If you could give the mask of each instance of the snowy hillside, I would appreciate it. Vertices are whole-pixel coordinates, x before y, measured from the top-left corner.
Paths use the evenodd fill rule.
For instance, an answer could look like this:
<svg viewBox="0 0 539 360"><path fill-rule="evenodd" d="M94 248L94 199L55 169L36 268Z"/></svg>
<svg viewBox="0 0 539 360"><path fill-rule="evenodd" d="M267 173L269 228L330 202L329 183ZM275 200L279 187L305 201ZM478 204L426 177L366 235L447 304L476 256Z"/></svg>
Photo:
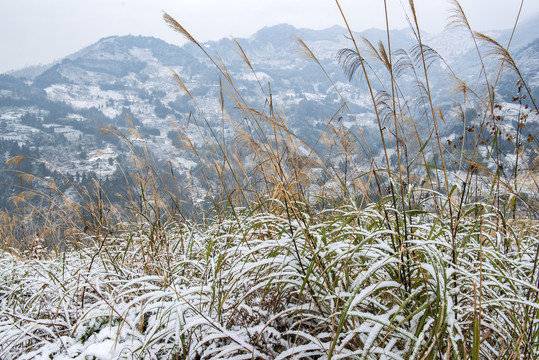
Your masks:
<svg viewBox="0 0 539 360"><path fill-rule="evenodd" d="M289 127L307 143L314 144L330 119L334 119L357 135L360 127L373 142L372 151L377 157L378 151L375 115L364 77L358 72L350 83L337 61L338 50L353 47L344 28L334 27L324 30L297 29L284 24L262 29L248 39L236 39L256 72L252 73L233 40L224 39L202 45L211 56L218 55L234 83L234 90L194 43L178 47L155 38L138 36L108 37L52 65L38 75L25 78L4 74L0 79L0 139L28 147L28 151L46 161L59 171L72 176L92 172L102 177L112 176L119 166L126 166L124 159L130 152L113 136L101 136L101 128L113 126L127 133L133 122L142 138L130 137L133 141L143 142L160 163L172 161L180 174L202 164L178 144L177 134L189 135L194 146L204 146L204 136L233 136L235 125L223 120L220 97L223 93L224 109L235 122L241 122L242 115L233 102L227 100L227 91L239 90L246 101L261 109L266 108L270 91L273 104L282 111ZM468 83L480 87L484 85L473 41L464 30L448 30L438 35L425 34L426 43L443 55L446 62L434 61L430 67L432 89L442 89L431 94L448 117L453 112L452 94L453 80L447 77L448 66ZM512 49L532 88L539 86L537 42L528 44L519 38ZM413 59L414 34L407 30L391 32L394 53L403 50L395 61ZM373 87L381 93L388 90L381 84L390 78L367 45L363 43L362 50L365 58L381 83L373 81ZM510 101L515 94L515 78L503 75L498 86L501 104ZM412 98L417 95L416 79L405 73L400 84L403 97ZM385 31L373 29L355 35L360 39L364 36L377 49L378 41L387 42ZM334 87L317 63L304 57L305 50L296 40L302 38L333 82ZM453 125L444 124L445 138L455 138ZM177 73L191 95L186 94L174 79ZM3 161L17 154L4 149ZM509 32L500 30L497 35L501 40ZM533 34L526 31L521 37L528 40ZM524 24L523 29L535 29L534 25ZM8 192L1 197L5 199L14 193ZM25 70L13 73L21 77ZM508 124L509 132L516 124ZM35 68L25 73L31 76ZM347 108L341 107L345 99Z"/></svg>

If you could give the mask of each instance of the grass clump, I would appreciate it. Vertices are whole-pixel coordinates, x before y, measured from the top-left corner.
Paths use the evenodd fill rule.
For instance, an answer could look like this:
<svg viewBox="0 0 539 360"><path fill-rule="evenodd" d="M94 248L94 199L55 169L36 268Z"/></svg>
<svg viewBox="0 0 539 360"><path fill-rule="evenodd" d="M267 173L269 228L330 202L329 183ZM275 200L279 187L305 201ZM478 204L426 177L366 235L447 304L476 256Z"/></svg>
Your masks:
<svg viewBox="0 0 539 360"><path fill-rule="evenodd" d="M539 357L537 325L539 254L535 171L531 165L534 140L523 141L522 123L538 113L534 102L526 103L532 93L507 49L485 35L474 32L456 0L451 25L465 27L476 45L483 82L473 90L444 64L456 86L457 103L449 108L436 105L430 70L434 61L444 60L424 43L411 0L408 14L417 45L412 50L391 50L391 36L376 45L363 38L362 46L350 30L351 48L340 51L337 60L352 80L359 72L370 97L378 134L369 141L359 125L356 132L336 120L341 112L357 123L345 99L314 142L301 139L288 124L284 113L275 107L271 87L261 84L261 106L250 105L236 86L222 59L212 56L173 18L165 13L165 21L204 53L220 73L222 132L212 126L177 72L173 76L198 109L189 119L199 131L195 139L177 125L181 145L191 151L201 165L192 176L191 197L182 195L190 188L176 183L172 165L166 174L144 148L136 147L128 136L115 129L107 129L125 141L133 156L134 172L126 175L125 208L117 209L97 182L94 191L80 191L88 206L66 202L62 191L48 203L50 209L66 209L48 225L68 218L74 240L64 251L3 252L0 263L0 356L8 358L33 358L292 359L502 359ZM518 78L517 105L522 112L514 119L501 119L502 104L496 102L496 85L506 67ZM307 43L297 40L301 54L320 65ZM455 122L463 135L456 142L443 136ZM239 54L256 77L256 71L238 42ZM502 169L510 147L515 155L510 168ZM412 99L405 98L409 79L416 90ZM495 68L482 45L498 61ZM329 75L321 68L340 95Z"/></svg>
<svg viewBox="0 0 539 360"><path fill-rule="evenodd" d="M492 234L487 229L496 228L496 215L483 209L479 216L484 228L478 228L476 221L464 221L455 235L455 248L450 241L452 234L444 220L425 214L413 216L410 226L414 233L407 243L410 258L403 262L400 251L393 248L390 240L395 234L386 224L375 204L364 209L346 207L323 213L300 224L282 215L244 212L201 231L170 229L170 241L178 250L172 254L170 268L149 268L140 262L140 244L119 238L117 247L110 247L95 257L97 248L65 253L47 260L29 259L23 260L5 253L2 258L2 352L18 358L106 356L114 358L242 358L279 359L300 357L317 358L420 358L426 355L431 358L469 358L477 346L483 358L505 358L523 350L527 341L533 354L537 328L533 319L537 306L534 262L537 255L536 226L520 232L510 225L507 232ZM501 240L514 244L507 253ZM455 249L459 253L457 265L452 261Z"/></svg>

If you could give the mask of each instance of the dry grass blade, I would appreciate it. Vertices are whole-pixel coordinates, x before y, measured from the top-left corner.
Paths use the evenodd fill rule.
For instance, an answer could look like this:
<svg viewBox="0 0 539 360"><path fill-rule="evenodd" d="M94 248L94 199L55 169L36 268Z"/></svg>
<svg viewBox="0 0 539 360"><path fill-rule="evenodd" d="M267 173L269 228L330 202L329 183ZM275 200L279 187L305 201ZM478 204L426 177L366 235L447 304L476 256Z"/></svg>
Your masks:
<svg viewBox="0 0 539 360"><path fill-rule="evenodd" d="M457 27L463 27L467 29L472 32L470 24L458 0L448 0L452 6L450 10L450 15L448 19L448 23L446 25L446 29Z"/></svg>
<svg viewBox="0 0 539 360"><path fill-rule="evenodd" d="M221 57L217 55L216 58L215 63L218 68L223 76L224 76L228 83L229 84L233 85L234 83L230 74L226 66L226 65Z"/></svg>
<svg viewBox="0 0 539 360"><path fill-rule="evenodd" d="M409 72L415 72L415 69L412 60L409 55L406 51L402 49L397 49L394 53L393 57L395 60L393 64L393 69L394 77L397 79L402 76Z"/></svg>
<svg viewBox="0 0 539 360"><path fill-rule="evenodd" d="M415 6L415 4L413 0L409 0L409 4L413 18L414 22L414 28L419 29L419 28L416 11Z"/></svg>
<svg viewBox="0 0 539 360"><path fill-rule="evenodd" d="M14 166L18 166L25 158L25 156L16 156L11 158L6 161L6 165Z"/></svg>
<svg viewBox="0 0 539 360"><path fill-rule="evenodd" d="M316 62L320 67L321 65L318 59L308 46L301 38L297 37L296 36L295 40L298 45L298 50L300 54L301 55L302 55L304 59L308 60L312 60Z"/></svg>
<svg viewBox="0 0 539 360"><path fill-rule="evenodd" d="M39 179L38 177L32 174L24 174L23 173L22 178L25 182L29 184L33 182L33 180L38 179Z"/></svg>
<svg viewBox="0 0 539 360"><path fill-rule="evenodd" d="M179 33L187 40L193 43L198 45L198 43L184 27L180 24L171 16L165 12L163 14L163 18L166 23L175 31Z"/></svg>
<svg viewBox="0 0 539 360"><path fill-rule="evenodd" d="M442 60L443 59L438 52L429 46L424 44L420 45L418 44L413 47L411 51L418 68L422 68L425 63L426 68L429 69L435 61Z"/></svg>
<svg viewBox="0 0 539 360"><path fill-rule="evenodd" d="M389 56L382 41L378 41L378 50L366 37L362 36L361 38L366 47L367 54L379 62L385 67L389 74L393 73L392 65L390 61Z"/></svg>
<svg viewBox="0 0 539 360"><path fill-rule="evenodd" d="M514 72L517 75L524 86L536 111L539 113L539 109L532 94L532 92L515 62L509 51L495 40L488 36L479 32L475 32L474 34L476 38L480 41L488 45L490 48L489 54L496 57L500 64L500 68L507 68Z"/></svg>
<svg viewBox="0 0 539 360"><path fill-rule="evenodd" d="M511 55L509 53L504 47L495 40L488 36L482 33L478 32L474 32L475 37L482 42L488 45L490 48L489 54L495 56L499 61L501 65L510 69L516 73L521 77L520 71L519 70Z"/></svg>
<svg viewBox="0 0 539 360"><path fill-rule="evenodd" d="M357 69L361 68L364 61L356 51L351 49L340 49L336 56L339 66L343 69L349 80L351 81Z"/></svg>
<svg viewBox="0 0 539 360"><path fill-rule="evenodd" d="M388 73L393 74L392 62L391 62L390 58L390 54L386 51L384 43L380 40L378 44L379 48L379 52L378 53L381 59L382 64L384 65L388 72Z"/></svg>
<svg viewBox="0 0 539 360"><path fill-rule="evenodd" d="M234 38L232 39L236 45L236 50L240 56L243 61L247 64L250 69L252 73L256 74L256 73L249 59L240 43Z"/></svg>
<svg viewBox="0 0 539 360"><path fill-rule="evenodd" d="M173 74L173 76L175 80L180 86L185 93L193 100L195 100L194 99L189 90L185 84L181 79L177 72L175 71L171 68L169 68Z"/></svg>

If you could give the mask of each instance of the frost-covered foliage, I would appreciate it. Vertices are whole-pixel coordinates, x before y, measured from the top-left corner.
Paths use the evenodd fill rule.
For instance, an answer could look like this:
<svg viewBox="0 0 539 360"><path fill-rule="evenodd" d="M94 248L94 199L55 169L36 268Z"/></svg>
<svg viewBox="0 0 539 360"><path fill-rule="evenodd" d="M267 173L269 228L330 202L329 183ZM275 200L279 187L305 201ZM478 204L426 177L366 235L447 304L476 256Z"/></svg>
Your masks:
<svg viewBox="0 0 539 360"><path fill-rule="evenodd" d="M373 359L469 358L476 352L484 359L507 358L521 354L539 356L537 346L537 270L538 241L536 228L530 224L498 223L499 218L480 206L473 207L454 228L431 213L419 211L405 218L396 211L381 211L378 204L362 210L346 207L324 212L315 216L299 212L294 220L278 213L243 213L200 230L193 227L175 225L168 228L169 253L151 257L146 249L147 239L136 233L105 239L101 246L44 257L20 257L5 253L0 258L0 358L9 359ZM406 233L402 232L402 222L407 222Z"/></svg>

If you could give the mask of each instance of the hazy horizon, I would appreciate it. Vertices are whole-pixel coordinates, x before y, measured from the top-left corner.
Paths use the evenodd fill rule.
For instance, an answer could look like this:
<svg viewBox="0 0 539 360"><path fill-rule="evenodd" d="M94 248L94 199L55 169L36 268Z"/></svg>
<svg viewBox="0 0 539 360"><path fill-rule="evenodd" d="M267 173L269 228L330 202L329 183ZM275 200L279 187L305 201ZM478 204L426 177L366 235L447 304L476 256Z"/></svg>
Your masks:
<svg viewBox="0 0 539 360"><path fill-rule="evenodd" d="M286 23L298 28L321 30L337 25L345 26L335 2L324 0L297 0L292 2L277 0L269 3L258 1L247 3L237 0L224 2L216 0L186 0L181 3L171 0L159 0L151 2L140 0L127 1L123 0L82 0L75 3L68 0L55 0L45 3L35 0L23 0L15 2L0 2L0 47L5 55L0 58L0 74L30 66L45 65L58 60L96 42L102 38L112 36L135 35L152 36L180 46L185 43L182 37L167 27L162 18L163 10L179 21L194 37L203 42L231 36L238 37L249 37L263 27ZM461 4L473 28L484 31L510 28L516 20L521 1L462 0ZM382 1L375 4L361 4L353 0L341 0L340 3L354 32L386 27ZM449 1L415 1L419 22L424 30L433 33L441 31L446 23L450 6ZM388 0L390 28L399 29L407 27L403 9L408 11L408 4L397 0ZM539 14L539 3L524 3L520 22Z"/></svg>

